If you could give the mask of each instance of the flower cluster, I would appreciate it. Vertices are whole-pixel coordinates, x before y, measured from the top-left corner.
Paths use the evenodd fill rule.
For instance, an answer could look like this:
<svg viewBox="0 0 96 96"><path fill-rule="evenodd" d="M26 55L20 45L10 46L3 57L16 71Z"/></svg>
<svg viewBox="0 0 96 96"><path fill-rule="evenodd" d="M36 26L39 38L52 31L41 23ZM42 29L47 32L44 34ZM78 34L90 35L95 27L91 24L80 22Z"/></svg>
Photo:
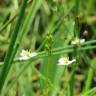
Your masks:
<svg viewBox="0 0 96 96"><path fill-rule="evenodd" d="M67 57L63 57L58 60L58 65L69 65L76 61L76 59L69 60L69 58ZM85 39L82 39L76 38L72 41L71 42L72 45L76 45L83 44L85 41Z"/></svg>
<svg viewBox="0 0 96 96"><path fill-rule="evenodd" d="M31 52L27 50L22 50L20 54L20 60L26 60L32 58L30 57L34 57L37 56L37 52Z"/></svg>

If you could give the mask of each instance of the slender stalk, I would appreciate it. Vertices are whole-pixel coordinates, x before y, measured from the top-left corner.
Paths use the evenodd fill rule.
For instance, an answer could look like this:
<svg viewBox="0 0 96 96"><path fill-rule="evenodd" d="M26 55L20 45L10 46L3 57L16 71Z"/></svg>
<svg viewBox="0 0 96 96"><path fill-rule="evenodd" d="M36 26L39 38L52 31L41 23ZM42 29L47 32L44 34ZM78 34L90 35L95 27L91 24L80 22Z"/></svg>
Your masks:
<svg viewBox="0 0 96 96"><path fill-rule="evenodd" d="M14 20L17 16L17 14L15 15L6 23L0 28L0 34L11 22L15 21Z"/></svg>
<svg viewBox="0 0 96 96"><path fill-rule="evenodd" d="M94 71L92 67L91 68L92 62L90 66L89 66L87 80L86 78L85 85L83 92L84 93L88 91L89 91L89 90L91 86L93 77L93 73ZM91 62L90 61L89 57L88 59L87 57L87 63ZM86 96L88 95L83 95Z"/></svg>
<svg viewBox="0 0 96 96"><path fill-rule="evenodd" d="M71 45L66 47L54 48L52 51L52 55L57 55L63 53L61 52L66 53L70 53L74 51L73 48L74 48L73 44L71 47ZM96 48L95 44L94 46L86 46L78 48L77 46L77 51L82 51L94 49ZM41 58L47 56L46 51L41 51L43 52L38 52L38 56L35 57L37 58ZM27 60L19 60L18 58L13 61L14 63L18 62L29 61ZM4 65L3 64L3 62L0 62L0 66ZM86 43L87 43L87 42L86 41ZM90 42L90 44L91 44L91 43Z"/></svg>
<svg viewBox="0 0 96 96"><path fill-rule="evenodd" d="M84 92L84 94L79 95L82 96L94 96L96 93L96 87L95 87L91 89L86 92Z"/></svg>
<svg viewBox="0 0 96 96"><path fill-rule="evenodd" d="M14 48L11 58L9 62L10 62L9 67L8 65L8 70L9 70L11 65L10 64L12 64L12 59L13 61L14 56L16 53L22 41L23 37L28 31L33 20L37 11L42 3L42 0L38 0L38 2L35 1L33 2L29 13L25 20L24 24L19 34L18 33L18 37L15 45Z"/></svg>
<svg viewBox="0 0 96 96"><path fill-rule="evenodd" d="M84 93L88 91L90 89L92 81L93 75L93 69L90 67L88 71L88 75L87 79L85 83ZM86 96L85 94L84 96Z"/></svg>
<svg viewBox="0 0 96 96"><path fill-rule="evenodd" d="M21 7L20 13L19 13L15 27L14 32L12 34L9 46L7 53L4 60L4 63L2 71L0 75L0 92L2 88L6 79L7 75L8 74L7 69L9 65L10 58L12 54L12 52L14 48L15 42L17 38L19 30L22 20L24 16L25 8L26 8L27 0L23 0ZM10 65L10 67L11 67L11 66Z"/></svg>

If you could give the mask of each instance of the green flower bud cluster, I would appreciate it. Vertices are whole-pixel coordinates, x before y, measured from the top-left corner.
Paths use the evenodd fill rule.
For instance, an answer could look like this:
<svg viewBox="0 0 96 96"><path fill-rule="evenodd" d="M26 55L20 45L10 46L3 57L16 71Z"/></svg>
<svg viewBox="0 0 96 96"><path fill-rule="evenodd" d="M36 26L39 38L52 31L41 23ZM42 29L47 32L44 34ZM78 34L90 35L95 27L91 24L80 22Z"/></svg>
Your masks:
<svg viewBox="0 0 96 96"><path fill-rule="evenodd" d="M48 53L48 55L51 55L52 51L52 46L54 41L53 38L52 34L49 32L46 34L46 41L47 41L45 45L45 48Z"/></svg>

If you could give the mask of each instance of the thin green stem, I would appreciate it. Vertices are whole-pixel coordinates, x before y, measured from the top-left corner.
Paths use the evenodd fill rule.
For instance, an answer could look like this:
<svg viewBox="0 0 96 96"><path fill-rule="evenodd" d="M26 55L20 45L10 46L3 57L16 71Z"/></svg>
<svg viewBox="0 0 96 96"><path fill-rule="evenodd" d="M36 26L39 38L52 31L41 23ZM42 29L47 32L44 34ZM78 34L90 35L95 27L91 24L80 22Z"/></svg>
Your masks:
<svg viewBox="0 0 96 96"><path fill-rule="evenodd" d="M17 14L15 14L11 19L0 28L0 34L11 22L15 21L14 20L17 16Z"/></svg>
<svg viewBox="0 0 96 96"><path fill-rule="evenodd" d="M63 53L61 52L66 53L70 53L74 51L73 47L74 49L74 46L72 45L68 45L70 46L64 47L56 48L52 50L52 55L57 55ZM78 48L77 46L77 51L82 51L94 49L96 48L95 44L94 46L86 46ZM43 52L38 52L38 56L35 57L37 58L41 58L49 55L45 52L47 51L41 51ZM22 62L26 60L19 60L18 58L13 61L14 63L18 62ZM4 65L3 64L3 62L0 62L0 66ZM91 41L90 45L92 43ZM27 59L26 61L28 61ZM87 42L86 41L86 43L87 43Z"/></svg>
<svg viewBox="0 0 96 96"><path fill-rule="evenodd" d="M18 16L17 20L14 31L12 34L9 46L7 53L4 60L4 63L2 71L0 75L0 92L6 79L7 75L8 74L7 69L9 65L10 58L12 54L12 52L14 48L15 42L17 38L20 26L23 18L26 6L27 2L27 0L23 0L21 7L20 14Z"/></svg>
<svg viewBox="0 0 96 96"><path fill-rule="evenodd" d="M88 71L88 75L87 79L85 83L84 93L88 91L90 89L92 81L93 76L93 72L94 72L92 68L90 67Z"/></svg>

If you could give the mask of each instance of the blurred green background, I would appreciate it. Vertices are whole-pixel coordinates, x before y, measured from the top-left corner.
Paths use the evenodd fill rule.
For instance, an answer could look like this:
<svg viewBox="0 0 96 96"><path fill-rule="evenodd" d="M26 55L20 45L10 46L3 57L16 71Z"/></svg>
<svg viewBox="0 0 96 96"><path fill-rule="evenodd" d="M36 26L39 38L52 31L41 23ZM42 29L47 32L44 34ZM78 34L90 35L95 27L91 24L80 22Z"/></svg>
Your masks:
<svg viewBox="0 0 96 96"><path fill-rule="evenodd" d="M24 0L4 0L0 0L0 88L1 96L96 96L96 59L96 22L96 0L25 0L27 2L25 8L23 7ZM20 61L20 53L22 49L30 50L31 52L35 51L40 55L29 60ZM76 59L76 62L70 65L66 66L58 66L58 61L61 57L65 57L65 56L69 57L69 60ZM82 45L71 46L71 41L76 38L85 39L85 43ZM17 31L16 42L12 37ZM13 40L13 45L12 54L11 51L10 46ZM21 18L18 19L20 14L23 14ZM8 62L6 64L6 57L7 57ZM8 55L6 56L6 54L10 54ZM4 75L4 79L2 78Z"/></svg>

